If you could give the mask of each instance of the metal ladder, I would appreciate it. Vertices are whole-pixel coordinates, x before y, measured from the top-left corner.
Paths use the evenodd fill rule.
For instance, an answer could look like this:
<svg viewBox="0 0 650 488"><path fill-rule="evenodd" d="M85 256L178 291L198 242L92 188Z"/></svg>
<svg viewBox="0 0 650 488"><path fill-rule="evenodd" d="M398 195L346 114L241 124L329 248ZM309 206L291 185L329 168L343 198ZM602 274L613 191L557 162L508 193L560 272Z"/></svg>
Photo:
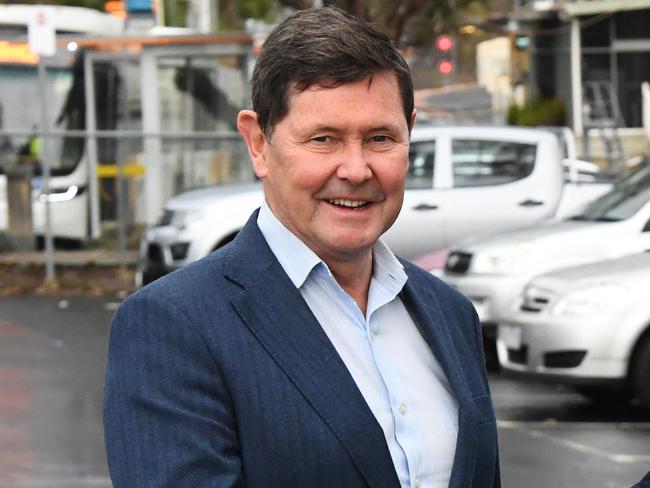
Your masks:
<svg viewBox="0 0 650 488"><path fill-rule="evenodd" d="M605 150L608 169L615 169L624 163L624 154L622 142L618 130L624 123L617 95L611 82L607 81L587 81L584 85L583 121L584 131L584 155L586 160L590 160L590 141L588 135L589 129L597 129Z"/></svg>

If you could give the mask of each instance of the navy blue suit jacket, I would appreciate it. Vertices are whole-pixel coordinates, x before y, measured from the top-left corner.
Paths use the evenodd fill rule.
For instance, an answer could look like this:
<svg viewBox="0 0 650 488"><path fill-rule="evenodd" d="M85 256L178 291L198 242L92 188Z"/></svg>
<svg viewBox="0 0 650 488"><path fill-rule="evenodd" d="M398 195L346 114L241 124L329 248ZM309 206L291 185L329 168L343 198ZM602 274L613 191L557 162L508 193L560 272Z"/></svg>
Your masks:
<svg viewBox="0 0 650 488"><path fill-rule="evenodd" d="M257 212L231 244L203 259L149 285L125 301L115 315L111 328L104 411L105 435L109 468L115 487L214 487L341 488L350 487L399 488L399 483L382 430L329 339L267 245L256 224ZM446 374L459 404L459 429L450 487L499 487L496 424L483 363L480 329L476 315L468 300L443 283L410 263L404 263L408 278L401 297Z"/></svg>

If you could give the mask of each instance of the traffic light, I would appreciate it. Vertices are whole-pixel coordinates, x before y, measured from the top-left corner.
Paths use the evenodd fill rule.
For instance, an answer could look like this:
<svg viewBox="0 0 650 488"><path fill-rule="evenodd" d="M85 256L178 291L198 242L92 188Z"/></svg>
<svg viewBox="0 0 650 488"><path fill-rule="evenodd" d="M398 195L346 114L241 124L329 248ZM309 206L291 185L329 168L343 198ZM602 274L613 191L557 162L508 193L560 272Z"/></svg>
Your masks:
<svg viewBox="0 0 650 488"><path fill-rule="evenodd" d="M444 77L450 77L456 70L456 63L455 59L456 47L456 39L450 35L444 34L438 36L435 41L435 64L437 72Z"/></svg>

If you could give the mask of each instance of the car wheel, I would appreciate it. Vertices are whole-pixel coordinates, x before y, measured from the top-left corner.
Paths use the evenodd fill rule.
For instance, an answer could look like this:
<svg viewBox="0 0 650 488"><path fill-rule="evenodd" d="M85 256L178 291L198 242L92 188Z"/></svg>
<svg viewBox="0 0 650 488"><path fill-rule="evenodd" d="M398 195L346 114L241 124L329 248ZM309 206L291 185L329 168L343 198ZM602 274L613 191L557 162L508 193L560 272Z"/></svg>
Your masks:
<svg viewBox="0 0 650 488"><path fill-rule="evenodd" d="M635 357L635 361L633 365L633 377L634 391L637 397L641 402L644 408L650 412L650 335L646 334L646 336L643 340Z"/></svg>

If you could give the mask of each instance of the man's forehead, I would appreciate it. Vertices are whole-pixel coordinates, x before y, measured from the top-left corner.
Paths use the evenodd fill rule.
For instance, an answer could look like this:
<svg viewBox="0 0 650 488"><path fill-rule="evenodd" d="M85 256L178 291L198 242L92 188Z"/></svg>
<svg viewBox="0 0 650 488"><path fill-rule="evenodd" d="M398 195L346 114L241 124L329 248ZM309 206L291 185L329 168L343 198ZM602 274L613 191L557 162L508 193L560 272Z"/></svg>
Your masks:
<svg viewBox="0 0 650 488"><path fill-rule="evenodd" d="M370 74L366 77L344 81L328 78L321 79L309 84L304 84L297 81L292 82L288 85L287 94L287 101L289 108L295 95L310 91L315 91L333 89L343 86L365 82L369 90L377 76L382 76L394 86L397 95L400 95L400 89L396 74L392 71L388 70Z"/></svg>

